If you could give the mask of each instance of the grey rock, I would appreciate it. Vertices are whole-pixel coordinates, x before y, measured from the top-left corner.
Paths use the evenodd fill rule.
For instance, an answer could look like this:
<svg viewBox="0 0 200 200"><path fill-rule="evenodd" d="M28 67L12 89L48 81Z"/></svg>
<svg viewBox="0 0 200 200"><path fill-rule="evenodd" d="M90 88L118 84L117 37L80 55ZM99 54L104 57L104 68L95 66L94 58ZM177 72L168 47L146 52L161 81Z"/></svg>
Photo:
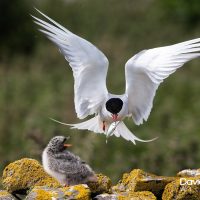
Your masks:
<svg viewBox="0 0 200 200"><path fill-rule="evenodd" d="M119 199L117 194L99 194L101 195L97 195L95 198L95 200L118 200Z"/></svg>
<svg viewBox="0 0 200 200"><path fill-rule="evenodd" d="M15 200L14 196L9 193L5 190L0 190L0 200Z"/></svg>

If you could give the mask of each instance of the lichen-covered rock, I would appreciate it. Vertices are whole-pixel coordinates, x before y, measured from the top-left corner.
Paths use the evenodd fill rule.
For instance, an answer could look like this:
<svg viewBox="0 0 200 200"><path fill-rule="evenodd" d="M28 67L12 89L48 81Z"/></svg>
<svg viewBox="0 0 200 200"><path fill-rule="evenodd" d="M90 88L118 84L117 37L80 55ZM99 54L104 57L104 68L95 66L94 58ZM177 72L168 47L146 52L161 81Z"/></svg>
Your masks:
<svg viewBox="0 0 200 200"><path fill-rule="evenodd" d="M200 181L199 177L193 178L195 177L186 178L186 177L181 179L181 178L174 181L170 183L166 186L164 191L162 197L163 200L199 200L200 198Z"/></svg>
<svg viewBox="0 0 200 200"><path fill-rule="evenodd" d="M155 200L157 199L153 193L148 191L136 192L130 192L132 191L128 192L127 196L123 195L125 196L121 195L119 196L119 200Z"/></svg>
<svg viewBox="0 0 200 200"><path fill-rule="evenodd" d="M182 177L191 177L200 176L200 169L187 169L183 170L177 173L177 176Z"/></svg>
<svg viewBox="0 0 200 200"><path fill-rule="evenodd" d="M95 197L94 199L97 200L118 200L119 198L120 197L116 194L111 194L103 193L105 194L100 194Z"/></svg>
<svg viewBox="0 0 200 200"><path fill-rule="evenodd" d="M90 195L91 193L88 186L83 184L81 185L77 185L68 187L58 188L51 188L44 186L37 186L33 188L26 198L26 200L55 200L59 199L78 200L89 200L91 199Z"/></svg>
<svg viewBox="0 0 200 200"><path fill-rule="evenodd" d="M4 170L3 172L2 183L4 188L9 192L13 192L21 190L27 190L35 186L45 186L57 188L57 187L61 187L60 183L56 180L47 174L43 169L43 168L38 161L37 161L33 159L26 158L19 160L9 164Z"/></svg>
<svg viewBox="0 0 200 200"><path fill-rule="evenodd" d="M5 190L0 190L0 200L15 200L15 198L9 193Z"/></svg>
<svg viewBox="0 0 200 200"><path fill-rule="evenodd" d="M120 180L118 184L111 189L116 192L131 191L135 192L140 191L149 191L155 194L156 196L161 197L164 189L167 184L175 180L177 178L171 177L156 176L156 175L145 172L143 170L139 169L134 169L136 170L132 170L128 175L128 173L124 174L122 180Z"/></svg>
<svg viewBox="0 0 200 200"><path fill-rule="evenodd" d="M102 174L96 174L97 176L98 181L95 183L88 183L88 185L90 189L92 192L93 193L106 193L110 191L111 187L111 179L108 177Z"/></svg>
<svg viewBox="0 0 200 200"><path fill-rule="evenodd" d="M125 192L113 194L101 194L95 197L95 200L133 200L131 199L136 200L156 200L156 198L154 194L148 191L137 192L133 192L131 191L129 192Z"/></svg>

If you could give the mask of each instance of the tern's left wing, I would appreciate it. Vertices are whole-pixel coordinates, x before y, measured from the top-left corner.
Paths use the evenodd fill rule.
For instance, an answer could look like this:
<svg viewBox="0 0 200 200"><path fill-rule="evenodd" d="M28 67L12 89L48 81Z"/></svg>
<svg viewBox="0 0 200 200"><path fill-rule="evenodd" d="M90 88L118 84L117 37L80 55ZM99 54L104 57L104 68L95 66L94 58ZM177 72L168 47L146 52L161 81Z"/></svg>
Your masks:
<svg viewBox="0 0 200 200"><path fill-rule="evenodd" d="M50 23L48 23L40 19L33 16L35 23L44 28L40 31L46 34L49 39L58 46L61 52L65 57L71 67L73 71L74 80L75 106L76 112L78 117L82 119L91 114L96 113L106 98L108 93L106 86L106 78L108 67L108 61L105 55L93 45L89 42L82 38L74 34L50 18L38 10Z"/></svg>
<svg viewBox="0 0 200 200"><path fill-rule="evenodd" d="M142 51L137 54L127 61L125 66L126 80L126 94L128 97L128 104L129 114L132 115L134 122L138 125L143 123L143 120L147 120L152 108L154 96L159 85L166 78L173 73L185 63L195 58L200 56L200 38L188 41L169 46L156 48Z"/></svg>

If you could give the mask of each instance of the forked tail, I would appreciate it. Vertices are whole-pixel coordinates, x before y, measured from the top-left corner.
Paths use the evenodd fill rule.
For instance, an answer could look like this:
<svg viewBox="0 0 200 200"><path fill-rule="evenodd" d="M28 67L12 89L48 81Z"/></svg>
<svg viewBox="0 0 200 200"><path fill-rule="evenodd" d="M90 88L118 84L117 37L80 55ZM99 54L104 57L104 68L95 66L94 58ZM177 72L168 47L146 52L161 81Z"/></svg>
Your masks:
<svg viewBox="0 0 200 200"><path fill-rule="evenodd" d="M151 142L157 139L157 137L149 140L145 140L141 139L136 136L128 129L124 123L124 122L121 121L116 128L116 129L113 134L117 137L121 137L120 136L124 138L125 140L130 141L135 144L136 144L136 141L143 142Z"/></svg>

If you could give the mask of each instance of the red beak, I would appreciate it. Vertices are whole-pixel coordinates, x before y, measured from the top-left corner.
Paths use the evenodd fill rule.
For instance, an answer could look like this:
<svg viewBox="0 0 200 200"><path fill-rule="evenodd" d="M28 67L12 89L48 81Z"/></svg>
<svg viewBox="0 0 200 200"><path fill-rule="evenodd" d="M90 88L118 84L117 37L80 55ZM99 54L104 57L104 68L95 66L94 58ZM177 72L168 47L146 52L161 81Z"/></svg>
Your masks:
<svg viewBox="0 0 200 200"><path fill-rule="evenodd" d="M118 118L118 114L112 114L112 117L113 121L117 121Z"/></svg>

